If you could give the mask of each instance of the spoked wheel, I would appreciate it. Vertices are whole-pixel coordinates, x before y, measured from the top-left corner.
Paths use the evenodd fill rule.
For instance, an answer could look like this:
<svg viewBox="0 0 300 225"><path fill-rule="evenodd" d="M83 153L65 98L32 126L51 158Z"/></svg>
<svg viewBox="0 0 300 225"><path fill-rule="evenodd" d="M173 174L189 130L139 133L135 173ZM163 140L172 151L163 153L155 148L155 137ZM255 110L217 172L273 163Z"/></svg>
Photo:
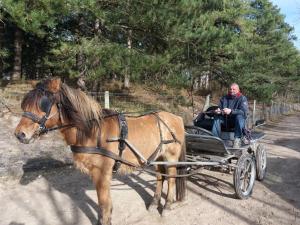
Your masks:
<svg viewBox="0 0 300 225"><path fill-rule="evenodd" d="M246 199L250 196L251 196L254 185L256 174L256 168L253 156L247 153L248 154L244 154L238 159L236 168L233 175L234 181L234 185L236 196L240 199Z"/></svg>
<svg viewBox="0 0 300 225"><path fill-rule="evenodd" d="M266 150L264 145L260 144L257 146L256 153L256 179L260 181L261 181L265 178L267 165L267 155Z"/></svg>

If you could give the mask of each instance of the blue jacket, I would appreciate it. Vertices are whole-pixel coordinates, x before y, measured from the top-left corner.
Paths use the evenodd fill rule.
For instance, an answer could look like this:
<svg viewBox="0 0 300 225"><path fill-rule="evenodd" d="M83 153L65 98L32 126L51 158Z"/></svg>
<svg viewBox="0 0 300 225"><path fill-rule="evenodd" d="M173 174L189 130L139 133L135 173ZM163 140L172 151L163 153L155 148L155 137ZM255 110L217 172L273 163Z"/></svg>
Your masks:
<svg viewBox="0 0 300 225"><path fill-rule="evenodd" d="M246 97L242 95L238 96L237 96L225 95L227 96L223 96L220 100L219 107L221 110L225 108L228 108L232 110L231 114L234 115L243 115L245 119L246 118L248 113L248 102Z"/></svg>

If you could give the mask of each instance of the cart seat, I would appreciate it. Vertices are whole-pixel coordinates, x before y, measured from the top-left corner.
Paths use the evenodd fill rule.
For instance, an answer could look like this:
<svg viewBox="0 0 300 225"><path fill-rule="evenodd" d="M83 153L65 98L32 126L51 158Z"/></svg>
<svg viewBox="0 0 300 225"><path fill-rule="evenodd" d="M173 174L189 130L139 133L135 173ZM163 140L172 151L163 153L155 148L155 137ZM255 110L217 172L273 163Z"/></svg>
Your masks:
<svg viewBox="0 0 300 225"><path fill-rule="evenodd" d="M187 149L190 151L200 153L209 153L213 154L224 155L231 154L227 149L223 142L220 138L212 136L205 135L193 134L186 133L186 141Z"/></svg>
<svg viewBox="0 0 300 225"><path fill-rule="evenodd" d="M211 131L213 126L214 118L213 116L209 117L204 114L203 113L202 117L197 117L194 121L194 126L200 127L205 129ZM226 125L226 123L222 123L221 126L221 131L224 132L234 132L235 128L235 125L233 121L228 121ZM248 122L244 123L247 124L247 123Z"/></svg>

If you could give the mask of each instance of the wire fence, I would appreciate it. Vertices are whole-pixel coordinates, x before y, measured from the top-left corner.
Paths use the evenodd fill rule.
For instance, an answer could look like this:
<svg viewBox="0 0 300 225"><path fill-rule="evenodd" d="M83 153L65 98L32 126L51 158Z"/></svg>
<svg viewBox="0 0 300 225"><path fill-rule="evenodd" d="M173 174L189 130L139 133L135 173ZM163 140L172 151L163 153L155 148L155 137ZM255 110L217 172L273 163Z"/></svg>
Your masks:
<svg viewBox="0 0 300 225"><path fill-rule="evenodd" d="M192 104L191 100L187 99L182 96L168 96L157 94L153 96L140 96L132 95L127 93L97 92L88 92L89 96L90 95L101 104L102 107L109 108L121 112L130 112L143 113L151 111L157 111L162 110L171 112L184 118L184 120L191 119L192 115L188 115L189 112L192 112Z"/></svg>
<svg viewBox="0 0 300 225"><path fill-rule="evenodd" d="M143 113L151 111L163 110L168 111L183 117L186 124L191 123L196 111L200 111L207 106L212 105L209 99L209 96L206 97L205 103L197 105L191 97L187 98L180 95L176 96L170 96L162 95L157 93L155 97L151 96L145 96L141 97L127 93L97 92L88 92L88 94L101 104L102 107L109 108L121 112L130 112ZM266 121L275 120L281 116L297 111L300 111L300 103L298 102L290 103L286 101L273 101L268 104L259 102L255 100L250 100L249 102L248 127L253 127L257 121L265 120ZM14 112L21 113L20 106L20 102L24 95L24 93L12 93L6 94L0 93L0 115L9 109Z"/></svg>
<svg viewBox="0 0 300 225"><path fill-rule="evenodd" d="M144 112L154 110L166 110L174 113L183 117L186 123L194 117L193 113L201 109L206 108L205 105L212 105L209 99L209 96L206 97L206 102L201 107L194 105L192 99L183 98L182 96L160 96L158 99L146 101L137 97L133 97L126 93L109 93L107 101L109 101L109 107L116 110L121 112L136 111ZM262 103L255 100L249 100L249 111L247 123L248 123L248 127L253 127L256 122L275 120L282 116L296 111L300 111L300 103L294 101L290 102L284 101L272 101L269 103ZM108 105L105 103L105 92L98 92L94 93L90 92L89 94L95 98L102 105Z"/></svg>
<svg viewBox="0 0 300 225"><path fill-rule="evenodd" d="M255 125L256 121L263 120L268 121L272 121L277 119L281 116L286 115L292 113L296 111L300 111L300 105L299 103L282 101L271 101L269 104L265 103L260 103L255 100L251 101L249 101L249 108L248 125L252 126Z"/></svg>

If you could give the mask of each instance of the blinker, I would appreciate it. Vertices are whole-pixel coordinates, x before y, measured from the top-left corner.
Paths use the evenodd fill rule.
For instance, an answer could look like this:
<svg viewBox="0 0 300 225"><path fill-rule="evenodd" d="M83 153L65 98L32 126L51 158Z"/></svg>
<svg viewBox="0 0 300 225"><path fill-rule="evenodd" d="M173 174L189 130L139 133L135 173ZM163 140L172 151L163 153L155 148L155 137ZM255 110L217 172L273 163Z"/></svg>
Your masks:
<svg viewBox="0 0 300 225"><path fill-rule="evenodd" d="M46 113L49 113L51 109L52 105L52 103L48 97L44 96L43 95L40 101L39 106L41 110L42 111Z"/></svg>

